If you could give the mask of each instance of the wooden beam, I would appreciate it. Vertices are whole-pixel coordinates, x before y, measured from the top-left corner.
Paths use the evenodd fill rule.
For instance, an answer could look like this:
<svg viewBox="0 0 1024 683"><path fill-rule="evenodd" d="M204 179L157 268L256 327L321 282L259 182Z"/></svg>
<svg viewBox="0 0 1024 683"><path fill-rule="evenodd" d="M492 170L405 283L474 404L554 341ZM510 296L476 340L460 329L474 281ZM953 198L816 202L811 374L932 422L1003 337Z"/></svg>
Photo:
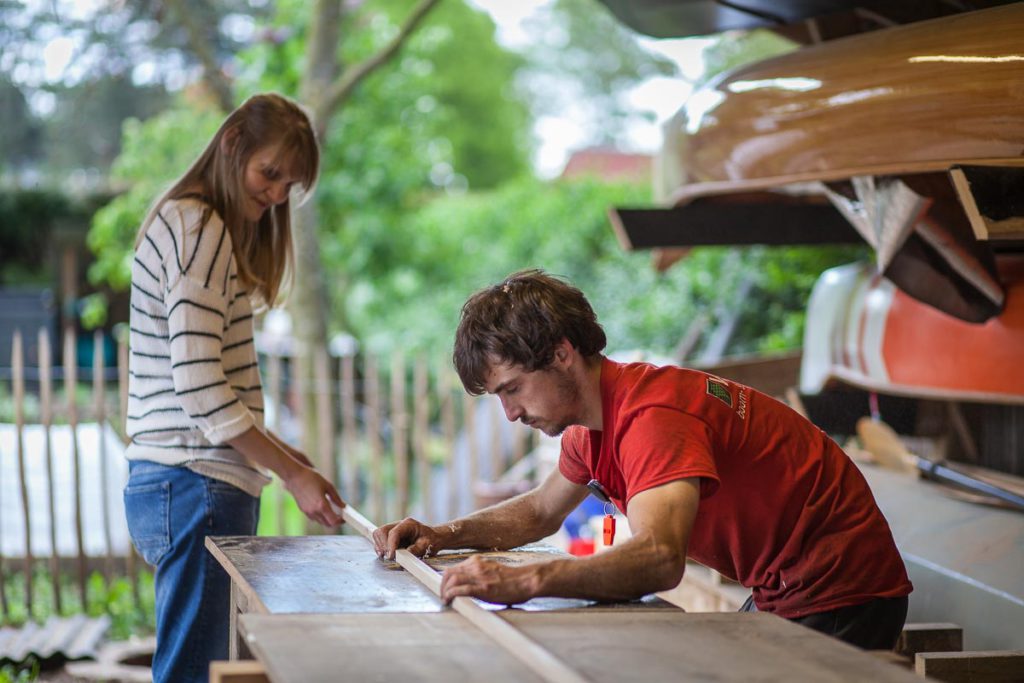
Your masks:
<svg viewBox="0 0 1024 683"><path fill-rule="evenodd" d="M1024 168L997 166L973 166L963 165L952 167L949 172L956 193L978 240L1024 240Z"/></svg>
<svg viewBox="0 0 1024 683"><path fill-rule="evenodd" d="M958 625L951 623L911 623L904 626L894 651L903 656L913 658L918 652L959 652L963 650L963 629Z"/></svg>
<svg viewBox="0 0 1024 683"><path fill-rule="evenodd" d="M271 683L262 664L255 660L246 660L242 661L211 661L209 672L209 683Z"/></svg>
<svg viewBox="0 0 1024 683"><path fill-rule="evenodd" d="M497 615L489 611L471 598L457 597L450 603L453 609L540 676L551 683L584 683L585 679L539 644L535 642ZM441 575L422 560L405 549L399 549L396 553L396 561L436 595L441 596ZM372 534L376 527L349 504L342 512L346 522L368 540L372 541Z"/></svg>
<svg viewBox="0 0 1024 683"><path fill-rule="evenodd" d="M753 201L727 201L722 198L711 198L672 208L659 209L614 207L609 210L609 217L622 247L627 250L647 249L663 247L686 247L720 245L778 245L864 244L863 238L830 203L795 203L789 198L777 201L770 198Z"/></svg>
<svg viewBox="0 0 1024 683"><path fill-rule="evenodd" d="M969 651L967 652L952 652L918 653L915 657L915 672L919 675L948 683L1005 683L1021 681L1024 670L1024 651Z"/></svg>

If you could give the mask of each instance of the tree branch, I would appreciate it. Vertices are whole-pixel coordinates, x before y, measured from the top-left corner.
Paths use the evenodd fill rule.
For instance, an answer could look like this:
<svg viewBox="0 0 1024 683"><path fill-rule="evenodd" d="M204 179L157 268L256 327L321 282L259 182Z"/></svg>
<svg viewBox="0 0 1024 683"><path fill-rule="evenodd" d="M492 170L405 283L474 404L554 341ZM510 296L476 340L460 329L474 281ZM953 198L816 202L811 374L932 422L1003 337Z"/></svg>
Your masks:
<svg viewBox="0 0 1024 683"><path fill-rule="evenodd" d="M218 106L225 112L231 111L234 107L232 88L230 83L220 68L209 42L202 33L202 29L195 21L182 0L165 0L175 14L180 24L185 30L190 48L200 62L203 68L203 79L216 99Z"/></svg>
<svg viewBox="0 0 1024 683"><path fill-rule="evenodd" d="M398 32L381 51L360 63L349 68L330 86L324 99L324 110L329 113L334 111L350 96L357 85L371 73L392 58L408 38L417 28L428 13L438 4L441 0L420 0L419 4L414 8Z"/></svg>

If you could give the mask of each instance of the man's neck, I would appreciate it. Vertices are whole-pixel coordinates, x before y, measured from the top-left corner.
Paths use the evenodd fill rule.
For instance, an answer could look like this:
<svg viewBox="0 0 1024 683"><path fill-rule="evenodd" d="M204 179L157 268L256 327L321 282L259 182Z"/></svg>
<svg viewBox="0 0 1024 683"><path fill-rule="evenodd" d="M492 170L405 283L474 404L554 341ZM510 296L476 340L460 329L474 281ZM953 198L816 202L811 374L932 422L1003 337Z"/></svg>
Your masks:
<svg viewBox="0 0 1024 683"><path fill-rule="evenodd" d="M580 383L580 397L583 411L581 424L588 429L599 431L603 431L603 411L601 391L601 376L603 364L603 356L596 355L588 361L585 361L582 367L583 371Z"/></svg>

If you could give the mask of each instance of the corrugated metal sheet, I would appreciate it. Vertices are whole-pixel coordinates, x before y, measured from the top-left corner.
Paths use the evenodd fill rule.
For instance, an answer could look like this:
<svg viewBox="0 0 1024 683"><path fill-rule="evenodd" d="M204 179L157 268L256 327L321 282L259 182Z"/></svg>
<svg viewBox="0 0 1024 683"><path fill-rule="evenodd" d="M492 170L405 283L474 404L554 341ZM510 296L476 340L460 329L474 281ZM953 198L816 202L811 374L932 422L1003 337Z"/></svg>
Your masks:
<svg viewBox="0 0 1024 683"><path fill-rule="evenodd" d="M98 648L110 626L110 618L105 615L95 618L91 618L84 615L76 615L63 618L52 617L43 624L29 623L19 628L0 628L0 665L9 663L18 664L24 662L30 655L43 662L53 659L72 660L96 657Z"/></svg>

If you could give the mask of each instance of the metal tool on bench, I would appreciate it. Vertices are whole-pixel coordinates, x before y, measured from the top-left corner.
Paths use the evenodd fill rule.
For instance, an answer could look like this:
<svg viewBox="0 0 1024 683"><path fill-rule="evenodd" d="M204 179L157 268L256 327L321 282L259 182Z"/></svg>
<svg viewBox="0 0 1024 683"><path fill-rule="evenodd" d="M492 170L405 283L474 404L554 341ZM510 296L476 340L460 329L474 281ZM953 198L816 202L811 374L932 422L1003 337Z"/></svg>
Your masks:
<svg viewBox="0 0 1024 683"><path fill-rule="evenodd" d="M951 464L933 461L916 455L907 450L895 432L887 425L879 420L865 417L860 419L857 424L857 432L866 450L870 452L880 464L891 469L906 471L918 471L922 476L966 489L973 493L989 496L1014 509L1024 512L1024 496L961 471Z"/></svg>

